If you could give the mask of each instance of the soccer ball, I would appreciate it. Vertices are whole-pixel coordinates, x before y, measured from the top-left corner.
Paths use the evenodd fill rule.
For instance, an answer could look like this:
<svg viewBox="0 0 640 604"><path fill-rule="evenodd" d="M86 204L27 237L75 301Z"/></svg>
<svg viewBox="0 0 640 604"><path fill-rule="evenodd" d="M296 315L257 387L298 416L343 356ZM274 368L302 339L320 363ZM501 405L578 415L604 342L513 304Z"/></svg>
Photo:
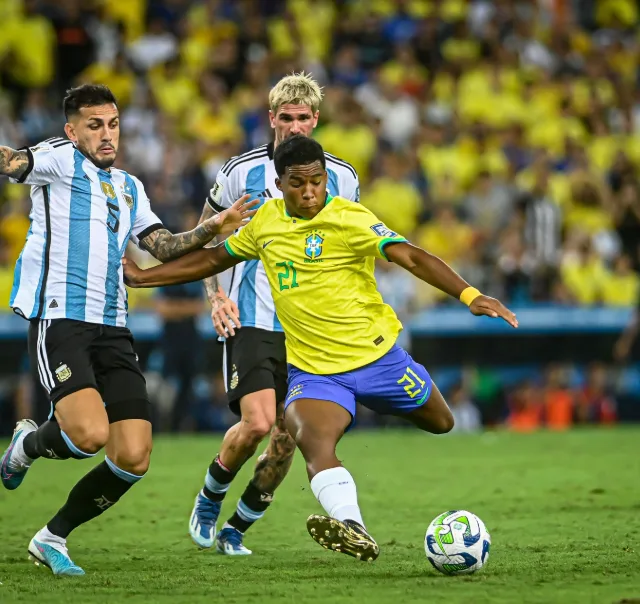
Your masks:
<svg viewBox="0 0 640 604"><path fill-rule="evenodd" d="M434 568L447 575L469 574L481 569L488 561L491 540L490 535L481 519L466 510L453 510L441 514L430 523L425 536L425 549L427 558Z"/></svg>

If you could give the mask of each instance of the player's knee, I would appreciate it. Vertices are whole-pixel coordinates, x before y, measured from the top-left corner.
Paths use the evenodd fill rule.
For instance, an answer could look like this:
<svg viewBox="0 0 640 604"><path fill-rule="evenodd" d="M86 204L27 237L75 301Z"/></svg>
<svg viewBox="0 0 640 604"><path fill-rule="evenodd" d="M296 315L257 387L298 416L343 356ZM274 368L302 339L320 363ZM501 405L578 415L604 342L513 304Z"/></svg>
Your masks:
<svg viewBox="0 0 640 604"><path fill-rule="evenodd" d="M449 432L453 429L455 421L453 416L451 412L447 408L447 411L441 414L437 417L432 430L431 431L435 434L444 434Z"/></svg>
<svg viewBox="0 0 640 604"><path fill-rule="evenodd" d="M263 416L258 417L254 417L245 423L243 425L242 433L243 439L247 445L258 445L271 432L272 424L267 417Z"/></svg>
<svg viewBox="0 0 640 604"><path fill-rule="evenodd" d="M119 468L124 471L137 476L141 476L147 472L150 464L151 448L144 443L141 443L134 446L130 446L123 450L117 451L111 461Z"/></svg>
<svg viewBox="0 0 640 604"><path fill-rule="evenodd" d="M315 434L310 430L302 429L296 434L295 441L305 460L308 473L310 477L327 468L335 466L336 456L335 450L337 442L328 433L326 436Z"/></svg>
<svg viewBox="0 0 640 604"><path fill-rule="evenodd" d="M94 454L101 450L106 444L109 438L109 427L108 423L97 423L94 425L87 424L78 424L63 431L74 445L83 452L89 454Z"/></svg>

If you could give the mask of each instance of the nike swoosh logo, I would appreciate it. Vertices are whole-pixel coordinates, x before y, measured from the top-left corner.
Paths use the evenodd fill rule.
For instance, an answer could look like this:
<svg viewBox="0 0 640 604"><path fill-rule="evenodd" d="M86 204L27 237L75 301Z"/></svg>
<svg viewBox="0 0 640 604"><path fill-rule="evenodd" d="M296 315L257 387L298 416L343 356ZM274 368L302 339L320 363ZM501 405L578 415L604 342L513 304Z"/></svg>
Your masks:
<svg viewBox="0 0 640 604"><path fill-rule="evenodd" d="M263 247L263 249L267 247L270 243L274 241L274 239L272 239L264 243L262 247Z"/></svg>

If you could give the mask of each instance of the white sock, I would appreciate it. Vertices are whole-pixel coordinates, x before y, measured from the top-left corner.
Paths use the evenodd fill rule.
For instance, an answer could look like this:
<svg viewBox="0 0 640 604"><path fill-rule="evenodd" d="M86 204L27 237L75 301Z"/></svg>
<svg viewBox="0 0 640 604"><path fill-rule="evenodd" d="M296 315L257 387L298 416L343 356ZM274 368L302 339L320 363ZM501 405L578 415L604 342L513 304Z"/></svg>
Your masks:
<svg viewBox="0 0 640 604"><path fill-rule="evenodd" d="M310 484L314 495L330 517L343 521L348 519L353 520L364 526L357 499L357 490L352 475L343 467L336 467L319 472L313 478Z"/></svg>
<svg viewBox="0 0 640 604"><path fill-rule="evenodd" d="M66 539L56 535L51 532L46 525L34 536L34 540L35 540L48 545L69 558Z"/></svg>
<svg viewBox="0 0 640 604"><path fill-rule="evenodd" d="M55 544L66 546L66 539L56 535L51 532L46 525L36 534L35 538L36 540L45 542L51 545Z"/></svg>

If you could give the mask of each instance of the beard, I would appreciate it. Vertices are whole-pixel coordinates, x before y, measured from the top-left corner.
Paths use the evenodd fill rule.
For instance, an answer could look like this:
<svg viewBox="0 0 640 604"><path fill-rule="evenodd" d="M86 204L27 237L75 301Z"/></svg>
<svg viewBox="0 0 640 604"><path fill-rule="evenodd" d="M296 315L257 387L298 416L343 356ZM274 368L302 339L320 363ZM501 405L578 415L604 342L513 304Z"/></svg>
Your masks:
<svg viewBox="0 0 640 604"><path fill-rule="evenodd" d="M105 170L111 167L115 162L117 155L117 151L113 157L105 158L99 158L84 147L78 143L77 148L97 167L101 169Z"/></svg>

